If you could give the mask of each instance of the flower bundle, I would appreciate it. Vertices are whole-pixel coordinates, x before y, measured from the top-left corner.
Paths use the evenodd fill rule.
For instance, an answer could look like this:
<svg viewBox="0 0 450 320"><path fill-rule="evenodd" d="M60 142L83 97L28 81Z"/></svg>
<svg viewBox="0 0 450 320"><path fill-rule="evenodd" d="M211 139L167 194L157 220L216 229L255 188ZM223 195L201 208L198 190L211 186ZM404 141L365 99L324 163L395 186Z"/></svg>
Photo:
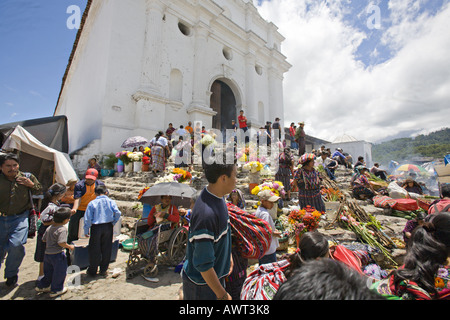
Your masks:
<svg viewBox="0 0 450 320"><path fill-rule="evenodd" d="M343 226L349 230L354 232L365 242L371 246L379 249L383 254L387 258L395 265L398 265L393 259L391 255L387 249L376 239L377 235L373 230L369 227L376 222L369 222L365 223L357 221L350 212L344 209L341 212L339 216L339 220Z"/></svg>
<svg viewBox="0 0 450 320"><path fill-rule="evenodd" d="M279 221L284 229L291 239L295 239L298 246L298 241L303 233L314 231L318 229L321 217L321 213L315 209L309 206L304 209L294 209L290 211L289 215L282 215L279 217Z"/></svg>
<svg viewBox="0 0 450 320"><path fill-rule="evenodd" d="M140 200L141 198L149 188L150 187L146 187L141 190L140 191L138 195L138 198L136 199Z"/></svg>
<svg viewBox="0 0 450 320"><path fill-rule="evenodd" d="M145 165L149 165L150 163L150 158L147 156L143 156L142 159L142 163Z"/></svg>
<svg viewBox="0 0 450 320"><path fill-rule="evenodd" d="M130 160L130 161L134 162L138 162L142 160L143 154L142 152L131 152L127 153L127 155Z"/></svg>
<svg viewBox="0 0 450 320"><path fill-rule="evenodd" d="M263 183L259 185L254 187L251 191L251 194L256 195L258 195L259 192L263 190L269 190L276 194L278 196L284 196L285 194L284 186L283 186L282 182L278 181L264 181Z"/></svg>
<svg viewBox="0 0 450 320"><path fill-rule="evenodd" d="M339 189L329 188L322 188L321 191L324 201L330 202L335 201L339 201L343 196L343 195Z"/></svg>
<svg viewBox="0 0 450 320"><path fill-rule="evenodd" d="M128 156L129 153L132 153L129 151L120 151L115 154L116 158L120 159L124 164L127 164L131 162L130 158Z"/></svg>
<svg viewBox="0 0 450 320"><path fill-rule="evenodd" d="M174 180L180 183L189 182L192 178L192 176L190 172L182 169L180 168L174 168L172 171L173 175L174 173L173 180Z"/></svg>
<svg viewBox="0 0 450 320"><path fill-rule="evenodd" d="M147 147L145 147L144 152L143 151L144 155L149 156L151 155L151 148Z"/></svg>
<svg viewBox="0 0 450 320"><path fill-rule="evenodd" d="M243 167L243 169L250 171L251 173L255 173L261 171L259 170L263 169L263 165L258 161L253 161L246 163Z"/></svg>

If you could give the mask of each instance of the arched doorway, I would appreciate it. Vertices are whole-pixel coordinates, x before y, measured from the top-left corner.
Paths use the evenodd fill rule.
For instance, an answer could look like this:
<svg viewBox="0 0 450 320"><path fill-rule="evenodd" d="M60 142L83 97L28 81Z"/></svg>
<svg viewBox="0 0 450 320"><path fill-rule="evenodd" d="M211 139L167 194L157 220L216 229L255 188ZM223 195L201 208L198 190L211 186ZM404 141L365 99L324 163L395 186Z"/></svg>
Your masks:
<svg viewBox="0 0 450 320"><path fill-rule="evenodd" d="M223 131L231 128L232 120L237 120L236 98L231 88L225 82L220 80L215 80L211 87L210 106L217 114L213 116L212 123L212 128L217 129Z"/></svg>

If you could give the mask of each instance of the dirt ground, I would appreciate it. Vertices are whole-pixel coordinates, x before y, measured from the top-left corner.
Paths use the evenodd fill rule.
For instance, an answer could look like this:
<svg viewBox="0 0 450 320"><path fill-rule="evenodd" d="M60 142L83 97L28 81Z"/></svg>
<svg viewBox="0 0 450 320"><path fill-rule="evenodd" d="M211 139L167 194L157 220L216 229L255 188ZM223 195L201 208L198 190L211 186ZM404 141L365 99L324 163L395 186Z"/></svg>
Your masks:
<svg viewBox="0 0 450 320"><path fill-rule="evenodd" d="M18 280L17 285L11 288L7 287L3 278L4 274L4 262L0 270L0 300L115 300L178 300L178 294L182 283L180 274L175 272L173 267L163 266L158 267L159 272L156 277L160 280L157 282L150 282L146 280L139 274L131 279L126 279L126 264L129 255L129 251L118 250L116 261L110 263L108 275L106 278L98 276L93 278L86 275L86 270L82 270L78 273L68 274L66 281L69 291L60 297L54 298L50 298L48 293L37 293L35 290L35 282L38 276L39 264L34 261L34 255L36 244L36 238L32 239L28 239L26 246L26 254L19 271ZM113 278L113 271L116 273Z"/></svg>

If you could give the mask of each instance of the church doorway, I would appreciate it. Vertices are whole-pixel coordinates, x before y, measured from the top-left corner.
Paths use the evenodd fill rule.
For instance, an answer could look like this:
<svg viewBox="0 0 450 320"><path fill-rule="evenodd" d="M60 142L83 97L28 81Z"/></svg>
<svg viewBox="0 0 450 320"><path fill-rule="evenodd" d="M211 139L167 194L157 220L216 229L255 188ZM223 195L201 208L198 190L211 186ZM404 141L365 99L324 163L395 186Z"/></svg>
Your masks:
<svg viewBox="0 0 450 320"><path fill-rule="evenodd" d="M224 82L220 80L215 80L211 87L210 106L217 114L213 116L212 123L212 128L217 129L223 132L227 129L231 129L232 120L237 120L236 100L235 96L231 88Z"/></svg>

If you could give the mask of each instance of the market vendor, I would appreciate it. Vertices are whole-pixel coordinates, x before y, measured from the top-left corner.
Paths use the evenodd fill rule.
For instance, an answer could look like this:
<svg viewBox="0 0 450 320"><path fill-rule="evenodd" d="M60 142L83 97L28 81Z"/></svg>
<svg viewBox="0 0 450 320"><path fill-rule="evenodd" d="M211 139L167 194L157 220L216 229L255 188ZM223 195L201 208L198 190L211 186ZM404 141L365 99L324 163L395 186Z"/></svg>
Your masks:
<svg viewBox="0 0 450 320"><path fill-rule="evenodd" d="M410 177L408 177L404 182L402 186L408 193L415 193L421 195L423 195L423 190L419 184L414 180Z"/></svg>
<svg viewBox="0 0 450 320"><path fill-rule="evenodd" d="M353 196L357 199L361 200L372 199L376 195L378 195L378 192L376 192L369 180L370 176L369 169L365 167L359 166L355 168L355 172L351 180L351 185L353 192Z"/></svg>
<svg viewBox="0 0 450 320"><path fill-rule="evenodd" d="M171 223L172 228L179 222L180 216L179 212L176 206L171 205L172 197L170 196L161 196L161 203L154 206L151 210L148 217L147 223L151 229L161 224L167 223Z"/></svg>

